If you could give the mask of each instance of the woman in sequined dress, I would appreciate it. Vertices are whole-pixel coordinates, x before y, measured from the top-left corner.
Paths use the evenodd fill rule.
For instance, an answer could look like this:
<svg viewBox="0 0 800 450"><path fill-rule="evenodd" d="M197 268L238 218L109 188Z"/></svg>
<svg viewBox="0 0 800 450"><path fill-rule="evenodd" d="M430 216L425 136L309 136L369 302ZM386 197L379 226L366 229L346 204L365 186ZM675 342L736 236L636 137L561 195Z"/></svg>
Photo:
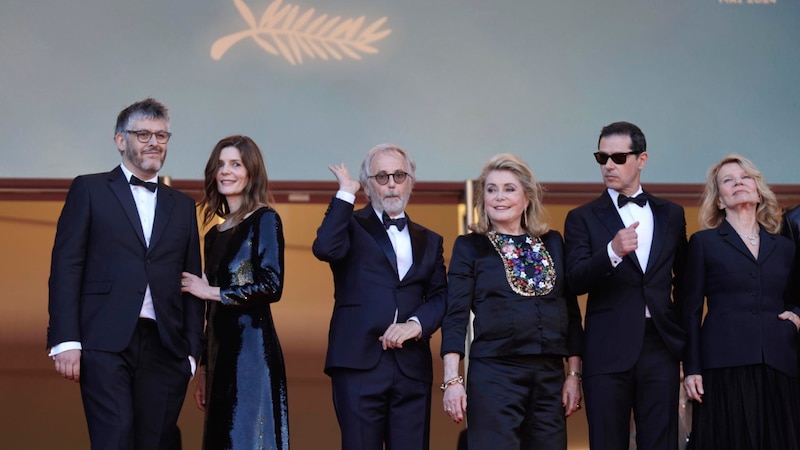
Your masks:
<svg viewBox="0 0 800 450"><path fill-rule="evenodd" d="M284 270L284 239L280 217L269 205L268 179L261 151L251 138L244 136L230 136L219 141L213 150L205 169L205 195L200 204L206 226L218 217L225 218L224 222L211 228L205 237L205 276L201 278L185 272L182 279L183 290L208 301L205 350L198 373L197 387L194 395L198 408L205 412L203 447L208 450L228 449L241 450L289 448L287 387L283 357L273 321L270 304L280 300L283 288Z"/></svg>
<svg viewBox="0 0 800 450"><path fill-rule="evenodd" d="M449 265L447 311L442 328L442 355L444 364L443 405L445 411L457 424L467 417L467 439L469 449L566 449L566 418L580 408L580 345L582 334L580 310L575 296L565 286L563 238L559 233L549 229L542 219L541 190L529 168L515 155L501 154L492 158L483 168L475 201L480 221L472 227L473 233L457 237ZM459 371L460 361L465 355L465 340L471 312L474 313L474 337L469 348L469 370L465 388Z"/></svg>

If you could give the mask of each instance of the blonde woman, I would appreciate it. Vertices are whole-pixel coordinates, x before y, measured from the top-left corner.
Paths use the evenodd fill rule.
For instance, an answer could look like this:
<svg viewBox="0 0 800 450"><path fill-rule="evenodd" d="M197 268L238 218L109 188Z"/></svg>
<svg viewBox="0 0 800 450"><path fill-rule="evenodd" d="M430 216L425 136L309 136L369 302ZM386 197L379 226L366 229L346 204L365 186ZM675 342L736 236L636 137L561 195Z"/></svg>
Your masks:
<svg viewBox="0 0 800 450"><path fill-rule="evenodd" d="M564 274L564 246L561 234L548 228L542 219L541 190L529 168L515 155L501 154L492 158L484 167L480 177L476 205L480 219L470 234L456 238L449 267L447 311L442 328L443 339L441 352L444 364L443 401L444 410L456 424L468 418L468 447L478 449L566 449L566 418L581 407L580 378L581 363L579 355L582 332L580 311L576 297L567 290ZM458 368L465 352L465 338L471 310L475 315L475 335L470 348L470 363L466 389Z"/></svg>
<svg viewBox="0 0 800 450"><path fill-rule="evenodd" d="M688 396L695 401L691 449L798 449L800 438L800 391L798 387L797 337L800 326L800 308L791 286L794 246L790 240L780 235L782 216L776 198L753 163L740 155L728 155L710 169L699 214L703 229L692 236L689 245L685 278L684 319L688 339L684 364L685 376L684 383ZM704 303L709 311L703 321Z"/></svg>

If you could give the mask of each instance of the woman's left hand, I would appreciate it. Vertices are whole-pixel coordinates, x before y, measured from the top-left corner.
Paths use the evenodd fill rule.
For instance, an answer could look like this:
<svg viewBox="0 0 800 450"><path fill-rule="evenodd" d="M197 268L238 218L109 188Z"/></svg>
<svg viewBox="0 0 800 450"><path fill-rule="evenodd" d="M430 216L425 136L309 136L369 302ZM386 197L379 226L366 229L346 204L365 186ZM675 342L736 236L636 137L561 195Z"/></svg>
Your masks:
<svg viewBox="0 0 800 450"><path fill-rule="evenodd" d="M209 295L210 287L205 275L203 274L202 278L187 272L183 272L181 278L181 292L191 294L198 298L205 300L220 300L220 298Z"/></svg>
<svg viewBox="0 0 800 450"><path fill-rule="evenodd" d="M783 320L788 320L792 322L795 326L798 331L800 331L800 317L795 313L791 311L785 311L778 316L778 317Z"/></svg>
<svg viewBox="0 0 800 450"><path fill-rule="evenodd" d="M581 409L581 403L582 397L579 377L573 376L567 376L562 388L562 405L565 409L565 416L568 417L574 413Z"/></svg>

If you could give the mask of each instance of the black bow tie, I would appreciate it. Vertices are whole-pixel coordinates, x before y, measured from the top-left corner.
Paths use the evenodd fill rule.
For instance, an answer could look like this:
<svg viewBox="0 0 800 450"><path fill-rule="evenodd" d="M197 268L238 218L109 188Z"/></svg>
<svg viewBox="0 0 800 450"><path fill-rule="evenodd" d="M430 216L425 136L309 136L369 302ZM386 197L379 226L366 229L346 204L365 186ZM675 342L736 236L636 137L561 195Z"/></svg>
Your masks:
<svg viewBox="0 0 800 450"><path fill-rule="evenodd" d="M388 230L390 226L394 225L397 227L398 231L402 231L406 226L407 222L407 217L402 217L394 219L390 218L386 212L384 211L382 215L382 219L384 227Z"/></svg>
<svg viewBox="0 0 800 450"><path fill-rule="evenodd" d="M155 192L158 184L154 182L146 182L142 180L134 175L131 175L130 181L129 181L131 185L138 186L142 186L152 192Z"/></svg>
<svg viewBox="0 0 800 450"><path fill-rule="evenodd" d="M621 208L627 204L627 203L632 202L636 204L641 207L644 207L647 203L647 198L646 194L642 193L634 197L629 197L619 193L618 200L618 207Z"/></svg>

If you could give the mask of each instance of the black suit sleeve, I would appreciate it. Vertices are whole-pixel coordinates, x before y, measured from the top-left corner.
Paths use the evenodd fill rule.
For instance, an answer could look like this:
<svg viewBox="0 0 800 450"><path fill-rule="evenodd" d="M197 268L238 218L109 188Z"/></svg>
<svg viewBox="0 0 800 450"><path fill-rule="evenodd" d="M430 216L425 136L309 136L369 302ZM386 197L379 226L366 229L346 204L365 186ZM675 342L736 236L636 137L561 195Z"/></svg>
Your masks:
<svg viewBox="0 0 800 450"><path fill-rule="evenodd" d="M565 223L566 275L568 284L573 292L579 295L588 293L592 286L604 280L615 271L612 265L606 249L608 242L603 243L602 251L595 251L591 239L590 225L576 209L568 213ZM593 226L600 226L598 223Z"/></svg>
<svg viewBox="0 0 800 450"><path fill-rule="evenodd" d="M694 234L689 243L683 282L682 309L683 324L687 337L687 344L685 348L684 365L685 375L700 375L702 367L700 345L700 336L706 289L705 285L707 277L705 269L705 249L700 235Z"/></svg>
<svg viewBox="0 0 800 450"><path fill-rule="evenodd" d="M201 300L190 294L184 293L182 297L184 309L184 316L183 318L186 338L189 344L189 354L194 357L196 361L200 361L203 349L204 333L204 315L206 302ZM184 258L185 264L185 271L193 274L197 276L202 276L202 262L200 254L199 233L196 210L193 200L189 199L190 209L190 234Z"/></svg>
<svg viewBox="0 0 800 450"><path fill-rule="evenodd" d="M78 177L73 182L67 194L65 203L58 221L55 241L52 253L50 278L49 279L49 313L50 321L48 329L47 344L48 348L69 341L81 341L80 324L80 297L90 230L90 198L84 178Z"/></svg>

